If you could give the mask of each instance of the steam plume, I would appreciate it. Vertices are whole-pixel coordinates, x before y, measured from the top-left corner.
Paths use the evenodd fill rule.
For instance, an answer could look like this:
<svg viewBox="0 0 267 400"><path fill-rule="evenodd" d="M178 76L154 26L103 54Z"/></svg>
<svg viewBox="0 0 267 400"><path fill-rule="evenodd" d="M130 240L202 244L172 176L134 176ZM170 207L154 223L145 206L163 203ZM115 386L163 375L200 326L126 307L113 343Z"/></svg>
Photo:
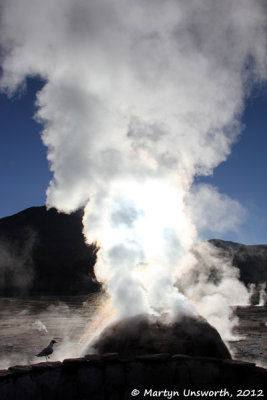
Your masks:
<svg viewBox="0 0 267 400"><path fill-rule="evenodd" d="M38 112L35 117L45 126L41 137L48 150L48 158L54 176L47 191L47 205L68 212L85 205L84 232L88 241L97 241L101 246L96 272L97 276L106 286L120 315L132 315L142 312L158 312L164 309L173 313L194 312L186 298L174 288L178 270L186 265L188 254L197 235L197 226L193 225L186 199L196 175L209 175L217 165L226 159L241 130L240 117L251 86L266 79L267 72L266 49L266 6L263 1L245 0L162 1L82 0L33 1L29 0L11 0L2 2L1 38L3 51L3 73L1 81L2 88L11 93L24 83L26 76L39 75L47 81L37 97ZM196 223L203 225L199 214ZM227 199L220 196L221 205Z"/></svg>

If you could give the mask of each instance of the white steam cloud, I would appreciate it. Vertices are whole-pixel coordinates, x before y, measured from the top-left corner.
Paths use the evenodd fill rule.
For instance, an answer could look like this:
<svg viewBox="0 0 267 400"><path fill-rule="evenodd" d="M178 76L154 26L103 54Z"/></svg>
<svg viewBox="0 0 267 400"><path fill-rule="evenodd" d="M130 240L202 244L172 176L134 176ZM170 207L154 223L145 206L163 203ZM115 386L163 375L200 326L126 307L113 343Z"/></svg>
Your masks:
<svg viewBox="0 0 267 400"><path fill-rule="evenodd" d="M238 227L244 220L246 216L246 211L238 202L219 192L218 189L210 185L204 184L200 184L198 185L193 185L192 190L186 199L191 218L193 222L197 227L199 232L204 232L212 235L217 234L223 234L232 231L238 232Z"/></svg>
<svg viewBox="0 0 267 400"><path fill-rule="evenodd" d="M197 207L196 199L200 191L191 190L191 199L187 204L188 194L196 175L208 175L220 163L226 159L241 129L240 118L250 87L266 79L267 73L266 46L266 4L259 0L165 0L89 0L46 0L2 0L1 42L3 74L1 80L1 88L11 93L22 84L27 76L42 76L47 82L37 96L38 111L36 116L44 125L42 139L48 150L48 158L54 175L47 192L47 205L68 212L85 205L84 232L88 241L97 241L101 246L95 274L107 287L120 316L159 311L163 309L174 313L191 312L194 308L174 286L179 268L183 269L188 259L188 253L197 235L197 229L191 220L192 206ZM225 203L213 188L208 192L212 202ZM206 224L196 210L194 221L201 227ZM227 289L232 292L234 281L238 290L239 286L237 275ZM204 301L199 292L198 299L205 309ZM233 206L240 211L238 203L229 203ZM186 290L188 298L192 297L192 291ZM228 209L223 206L222 219ZM232 220L226 224L232 228ZM225 227L218 225L219 232ZM219 293L217 299L219 304L221 300Z"/></svg>
<svg viewBox="0 0 267 400"><path fill-rule="evenodd" d="M233 305L247 305L250 299L250 295L244 285L239 280L239 270L233 267L229 258L219 249L208 242L195 244L188 254L186 262L183 267L179 268L177 272L177 283L180 290L193 302L196 307L198 312L208 320L216 328L226 341L236 338L233 333L233 329L238 323L238 319L235 315Z"/></svg>

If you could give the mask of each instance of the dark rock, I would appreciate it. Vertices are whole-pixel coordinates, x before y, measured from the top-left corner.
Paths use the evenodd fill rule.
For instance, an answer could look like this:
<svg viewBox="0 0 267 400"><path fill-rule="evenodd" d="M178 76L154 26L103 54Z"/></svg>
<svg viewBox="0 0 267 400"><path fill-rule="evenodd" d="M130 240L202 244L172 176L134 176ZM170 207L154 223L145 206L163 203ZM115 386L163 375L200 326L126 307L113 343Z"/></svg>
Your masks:
<svg viewBox="0 0 267 400"><path fill-rule="evenodd" d="M267 245L247 245L236 243L229 241L225 241L218 239L213 239L208 241L223 252L222 253L227 255L231 257L233 265L239 269L240 273L240 279L247 285L251 283L259 284L267 282Z"/></svg>
<svg viewBox="0 0 267 400"><path fill-rule="evenodd" d="M90 361L100 361L101 359L101 357L97 354L87 354L83 357Z"/></svg>
<svg viewBox="0 0 267 400"><path fill-rule="evenodd" d="M87 360L87 363L91 366L93 366L99 368L103 368L103 367L105 364L103 358L98 355L95 354L91 355L87 355L83 357Z"/></svg>
<svg viewBox="0 0 267 400"><path fill-rule="evenodd" d="M223 342L218 332L201 317L185 316L174 322L170 323L165 322L160 318L143 314L134 317L128 318L112 324L103 331L93 346L97 350L100 355L109 352L117 352L123 357L134 355L134 356L152 354L167 353L173 355L179 353L193 356L212 357L227 359L231 358L229 351Z"/></svg>
<svg viewBox="0 0 267 400"><path fill-rule="evenodd" d="M93 269L96 259L97 248L93 245L86 245L82 231L82 209L69 215L57 212L54 208L47 211L46 207L32 207L12 216L0 219L0 295L40 294L44 295L83 294L99 290L100 286L96 281Z"/></svg>
<svg viewBox="0 0 267 400"><path fill-rule="evenodd" d="M172 356L168 353L162 353L160 354L156 354L140 355L135 358L143 362L160 362L169 360L171 357Z"/></svg>
<svg viewBox="0 0 267 400"><path fill-rule="evenodd" d="M217 365L213 363L203 362L196 360L192 360L189 364L189 373L192 386L194 384L196 387L202 385L207 387L211 384L216 385L219 380L220 374L220 369Z"/></svg>
<svg viewBox="0 0 267 400"><path fill-rule="evenodd" d="M80 400L77 381L77 371L75 367L72 369L67 369L65 368L60 377L59 387L57 392L57 396L56 399L63 400Z"/></svg>
<svg viewBox="0 0 267 400"><path fill-rule="evenodd" d="M63 366L66 367L72 367L74 365L83 365L89 362L88 361L87 359L82 357L83 358L75 358L65 359L63 362Z"/></svg>
<svg viewBox="0 0 267 400"><path fill-rule="evenodd" d="M47 399L52 400L57 399L57 393L59 386L61 378L61 370L62 369L58 368L56 369L52 369L44 371L36 376L35 375L34 380L40 389L42 395L42 399Z"/></svg>
<svg viewBox="0 0 267 400"><path fill-rule="evenodd" d="M11 380L3 382L0 382L0 399L3 400L15 400L15 386Z"/></svg>
<svg viewBox="0 0 267 400"><path fill-rule="evenodd" d="M244 367L246 368L251 367L249 368L253 368L255 367L255 363L240 361L242 360L225 360L222 362L226 365L229 365L234 366L240 368Z"/></svg>
<svg viewBox="0 0 267 400"><path fill-rule="evenodd" d="M126 364L126 371L127 387L126 394L128 397L125 398L131 398L131 391L137 388L141 391L145 388L145 386L144 365L140 362L142 361L133 361L135 362L130 362Z"/></svg>
<svg viewBox="0 0 267 400"><path fill-rule="evenodd" d="M79 368L77 374L77 382L79 394L82 399L91 398L104 397L104 371L100 368L96 367L92 365L87 365L89 366L84 366Z"/></svg>
<svg viewBox="0 0 267 400"><path fill-rule="evenodd" d="M187 362L183 361L185 362L174 363L174 372L173 381L174 385L177 389L177 387L185 388L190 387L191 383L190 375L189 370L189 366L191 361L189 362Z"/></svg>
<svg viewBox="0 0 267 400"><path fill-rule="evenodd" d="M122 364L109 364L106 366L105 375L105 383L111 387L118 387L124 384L125 380L124 371Z"/></svg>
<svg viewBox="0 0 267 400"><path fill-rule="evenodd" d="M41 362L36 364L32 364L31 366L32 370L44 370L56 368L60 367L63 364L59 361L54 361L56 362Z"/></svg>
<svg viewBox="0 0 267 400"><path fill-rule="evenodd" d="M10 377L15 373L9 370L0 370L0 381L2 380L6 380L6 378Z"/></svg>
<svg viewBox="0 0 267 400"><path fill-rule="evenodd" d="M183 354L176 354L172 356L172 359L176 361L185 361L192 358L193 357Z"/></svg>
<svg viewBox="0 0 267 400"><path fill-rule="evenodd" d="M260 394L267 391L267 370L257 367L250 363L242 363L229 360L221 360L210 358L191 357L183 358L176 357L165 359L160 359L151 355L145 359L137 359L133 362L102 361L101 368L88 361L84 366L74 361L71 368L65 368L63 363L58 367L44 370L32 369L22 375L13 374L11 378L7 373L5 380L0 381L0 400L44 400L48 399L55 400L84 400L88 399L99 400L120 400L143 397L145 388L147 397L159 397L160 391L169 390L178 391L182 394L184 390L206 390L223 390L232 393L238 389L245 391L243 397L264 397ZM166 393L159 398L167 397ZM251 393L247 390L257 391ZM187 397L191 398L189 393Z"/></svg>
<svg viewBox="0 0 267 400"><path fill-rule="evenodd" d="M123 397L123 394L125 386L126 379L125 376L125 372L122 364L116 363L108 363L108 364L105 369L105 396L108 400L119 399Z"/></svg>
<svg viewBox="0 0 267 400"><path fill-rule="evenodd" d="M39 386L32 380L30 375L27 375L20 377L16 380L15 385L15 397L16 399L25 400L34 400L39 399L41 398L41 394Z"/></svg>
<svg viewBox="0 0 267 400"><path fill-rule="evenodd" d="M120 359L119 353L105 353L103 354L102 354L101 358L105 361L119 361Z"/></svg>
<svg viewBox="0 0 267 400"><path fill-rule="evenodd" d="M32 370L32 366L30 365L19 365L15 366L9 367L9 371L10 371L17 374L18 375L22 375L27 373L31 371Z"/></svg>
<svg viewBox="0 0 267 400"><path fill-rule="evenodd" d="M159 362L158 360L155 364L154 359L152 362L148 362L148 360L146 360L143 365L144 365L144 376L146 384L146 387L153 387L153 389L160 389L172 387L171 386L173 378L171 369L169 369L168 374L165 373L166 367L166 363L163 361Z"/></svg>

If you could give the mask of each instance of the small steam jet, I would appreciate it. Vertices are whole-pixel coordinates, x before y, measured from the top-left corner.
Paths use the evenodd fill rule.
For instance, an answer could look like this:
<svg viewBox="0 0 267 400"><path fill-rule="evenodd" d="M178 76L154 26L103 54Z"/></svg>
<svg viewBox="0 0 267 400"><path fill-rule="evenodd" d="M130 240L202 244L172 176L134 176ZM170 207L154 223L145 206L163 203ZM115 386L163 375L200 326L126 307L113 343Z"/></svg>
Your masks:
<svg viewBox="0 0 267 400"><path fill-rule="evenodd" d="M47 361L49 357L53 352L53 347L54 343L57 343L56 340L52 340L49 345L45 348L38 354L37 353L36 357L46 357L46 361Z"/></svg>

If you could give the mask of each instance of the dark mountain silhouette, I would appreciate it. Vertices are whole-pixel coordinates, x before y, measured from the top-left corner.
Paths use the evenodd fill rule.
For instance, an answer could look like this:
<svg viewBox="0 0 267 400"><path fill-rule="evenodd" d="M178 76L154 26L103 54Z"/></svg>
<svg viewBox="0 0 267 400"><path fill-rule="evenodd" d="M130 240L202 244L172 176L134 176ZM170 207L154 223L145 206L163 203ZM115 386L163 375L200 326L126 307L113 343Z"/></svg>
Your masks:
<svg viewBox="0 0 267 400"><path fill-rule="evenodd" d="M97 249L94 244L86 245L82 231L82 209L69 215L59 212L55 209L48 210L44 206L30 208L11 216L0 219L0 295L62 295L85 294L99 290L101 286L96 282L93 268L96 260ZM209 241L223 253L231 257L233 265L240 269L240 279L247 285L252 283L256 285L267 282L267 245L255 245L251 246L215 239Z"/></svg>
<svg viewBox="0 0 267 400"><path fill-rule="evenodd" d="M30 208L11 216L0 219L0 295L39 294L47 295L72 294L83 294L98 290L100 286L95 280L93 268L95 263L97 250L94 245L86 245L82 232L82 209L68 215L59 212L55 209L48 209L44 206Z"/></svg>
<svg viewBox="0 0 267 400"><path fill-rule="evenodd" d="M263 283L267 282L267 245L246 245L218 239L213 239L208 241L218 248L225 254L230 256L232 260L232 264L240 270L240 279L247 285L253 283L257 285Z"/></svg>

